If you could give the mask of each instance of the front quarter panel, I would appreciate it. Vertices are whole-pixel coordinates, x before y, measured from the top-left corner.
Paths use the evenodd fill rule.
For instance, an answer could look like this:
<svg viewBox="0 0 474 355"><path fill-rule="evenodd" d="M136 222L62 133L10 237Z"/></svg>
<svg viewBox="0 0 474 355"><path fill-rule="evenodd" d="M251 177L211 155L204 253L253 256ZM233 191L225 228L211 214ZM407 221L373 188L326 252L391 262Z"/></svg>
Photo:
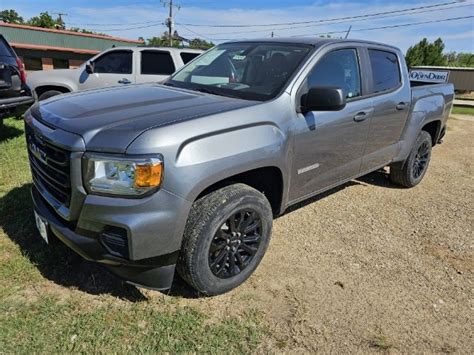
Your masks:
<svg viewBox="0 0 474 355"><path fill-rule="evenodd" d="M127 154L142 154L159 153L164 156L165 173L162 188L191 202L195 200L203 190L215 183L237 174L262 167L278 167L282 173L284 182L284 191L286 191L286 176L288 176L288 157L290 146L286 135L287 127L291 113L286 108L290 105L282 105L277 100L272 102L214 115L195 120L151 130L144 133L133 142L127 149Z"/></svg>

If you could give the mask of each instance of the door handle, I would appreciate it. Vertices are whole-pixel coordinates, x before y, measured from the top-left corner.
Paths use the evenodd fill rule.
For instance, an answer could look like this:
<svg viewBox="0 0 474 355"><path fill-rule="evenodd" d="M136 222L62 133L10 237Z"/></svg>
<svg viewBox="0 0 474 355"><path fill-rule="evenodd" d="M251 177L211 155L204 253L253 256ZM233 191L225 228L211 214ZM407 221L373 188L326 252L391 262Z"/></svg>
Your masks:
<svg viewBox="0 0 474 355"><path fill-rule="evenodd" d="M396 106L396 110L400 110L398 111L405 110L407 106L407 104L405 102L399 102Z"/></svg>
<svg viewBox="0 0 474 355"><path fill-rule="evenodd" d="M118 83L123 84L131 84L131 81L125 78L122 78L122 79L118 81Z"/></svg>
<svg viewBox="0 0 474 355"><path fill-rule="evenodd" d="M368 116L366 112L362 111L360 112L359 112L353 117L354 121L359 122L364 121Z"/></svg>

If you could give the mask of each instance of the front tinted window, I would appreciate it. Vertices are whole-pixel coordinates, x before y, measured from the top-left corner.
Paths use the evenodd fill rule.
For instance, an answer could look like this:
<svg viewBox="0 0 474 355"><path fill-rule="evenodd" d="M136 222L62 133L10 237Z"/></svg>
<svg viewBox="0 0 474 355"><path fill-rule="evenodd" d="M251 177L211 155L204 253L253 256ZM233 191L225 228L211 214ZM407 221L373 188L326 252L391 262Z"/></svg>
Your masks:
<svg viewBox="0 0 474 355"><path fill-rule="evenodd" d="M156 75L170 75L175 71L175 67L171 56L169 52L151 51L141 51L141 74Z"/></svg>
<svg viewBox="0 0 474 355"><path fill-rule="evenodd" d="M199 53L182 52L181 51L180 56L184 64L186 64L201 54Z"/></svg>
<svg viewBox="0 0 474 355"><path fill-rule="evenodd" d="M225 96L232 96L245 99L256 100L267 100L273 98L280 92L299 65L310 51L312 47L308 45L290 44L256 43L230 43L217 46L200 56L177 73L169 80L167 84Z"/></svg>
<svg viewBox="0 0 474 355"><path fill-rule="evenodd" d="M373 80L373 92L376 93L388 90L393 89L399 86L401 82L401 78L398 60L396 55L393 53L385 51L369 49L370 64L371 64Z"/></svg>
<svg viewBox="0 0 474 355"><path fill-rule="evenodd" d="M94 72L97 73L125 74L132 74L132 51L117 51L119 50L109 52L103 55L94 61Z"/></svg>
<svg viewBox="0 0 474 355"><path fill-rule="evenodd" d="M347 98L357 97L361 95L361 83L359 66L356 49L341 49L326 54L315 66L308 78L308 83L309 87L328 86L333 86L341 88L344 92Z"/></svg>

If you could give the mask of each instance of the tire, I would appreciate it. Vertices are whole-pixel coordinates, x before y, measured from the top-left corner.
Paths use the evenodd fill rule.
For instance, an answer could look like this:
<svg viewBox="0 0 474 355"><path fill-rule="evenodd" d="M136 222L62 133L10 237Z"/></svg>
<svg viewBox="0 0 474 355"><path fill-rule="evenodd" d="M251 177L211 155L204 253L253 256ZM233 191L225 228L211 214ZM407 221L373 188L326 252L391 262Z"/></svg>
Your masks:
<svg viewBox="0 0 474 355"><path fill-rule="evenodd" d="M421 131L417 138L409 155L405 161L395 163L390 166L390 178L393 183L409 188L415 186L421 182L428 168L431 156L432 146L432 139L429 133L425 131Z"/></svg>
<svg viewBox="0 0 474 355"><path fill-rule="evenodd" d="M194 202L189 215L184 234L183 242L177 267L178 272L183 279L199 293L210 296L224 293L242 284L255 270L264 256L270 240L273 220L272 209L266 197L258 191L244 184L234 184L215 191ZM231 225L233 219L235 225ZM242 221L239 229L239 221Z"/></svg>
<svg viewBox="0 0 474 355"><path fill-rule="evenodd" d="M51 97L58 95L63 94L63 92L56 90L49 90L47 91L46 91L39 96L38 100L41 101L45 100Z"/></svg>

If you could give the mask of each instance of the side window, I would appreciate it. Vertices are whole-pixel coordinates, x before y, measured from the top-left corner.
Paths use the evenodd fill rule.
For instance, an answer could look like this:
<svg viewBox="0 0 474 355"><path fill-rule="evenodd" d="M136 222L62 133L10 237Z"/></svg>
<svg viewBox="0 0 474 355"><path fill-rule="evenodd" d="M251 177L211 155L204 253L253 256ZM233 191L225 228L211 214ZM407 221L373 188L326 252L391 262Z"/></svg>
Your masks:
<svg viewBox="0 0 474 355"><path fill-rule="evenodd" d="M180 56L184 64L186 64L201 54L199 53L182 52L181 51Z"/></svg>
<svg viewBox="0 0 474 355"><path fill-rule="evenodd" d="M308 83L309 87L322 86L333 86L341 88L344 92L347 98L352 98L361 96L361 86L360 73L357 53L355 49L343 49L339 50L336 50L325 55L314 67L308 78Z"/></svg>
<svg viewBox="0 0 474 355"><path fill-rule="evenodd" d="M172 74L175 70L174 62L169 52L161 51L141 51L141 74L150 75L168 75Z"/></svg>
<svg viewBox="0 0 474 355"><path fill-rule="evenodd" d="M122 74L132 74L132 51L121 51L117 50L106 53L94 61L94 72L99 73Z"/></svg>
<svg viewBox="0 0 474 355"><path fill-rule="evenodd" d="M372 71L373 81L373 92L376 93L396 88L401 84L401 75L397 56L393 53L380 50L368 49Z"/></svg>

